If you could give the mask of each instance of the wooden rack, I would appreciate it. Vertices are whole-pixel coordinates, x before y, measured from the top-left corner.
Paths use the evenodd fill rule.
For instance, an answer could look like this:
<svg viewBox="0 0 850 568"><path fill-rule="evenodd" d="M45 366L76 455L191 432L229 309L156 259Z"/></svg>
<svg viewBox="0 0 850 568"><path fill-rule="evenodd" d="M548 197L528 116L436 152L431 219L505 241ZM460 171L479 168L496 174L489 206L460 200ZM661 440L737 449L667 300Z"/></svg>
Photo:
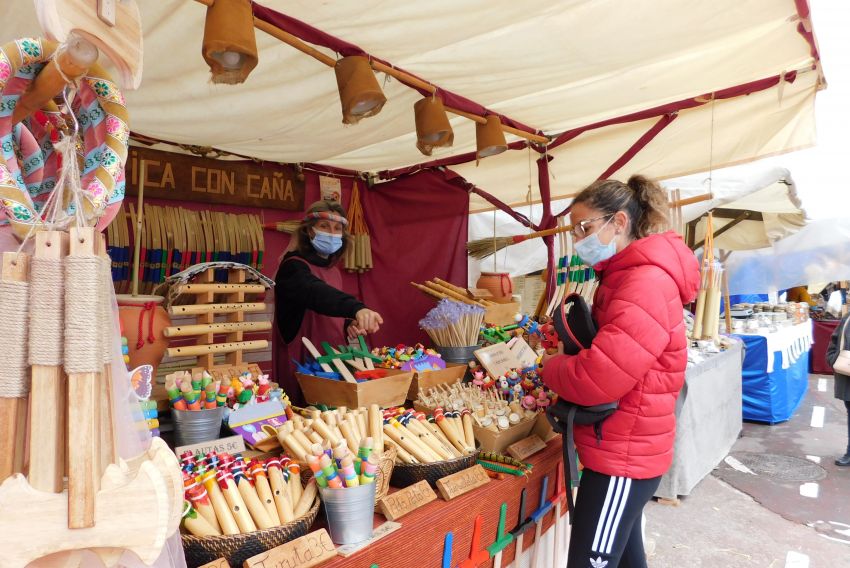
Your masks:
<svg viewBox="0 0 850 568"><path fill-rule="evenodd" d="M209 369L215 368L214 358L218 354L226 354L225 361L226 366L243 365L245 352L265 349L269 346L267 340L245 340L244 333L263 332L271 330L271 321L245 322L245 313L263 312L267 306L262 302L246 302L246 295L265 291L263 284L247 283L245 269L233 268L227 270L227 283L215 283L216 269L210 269L201 274L191 283L179 285L180 294L191 294L195 296L195 304L173 305L168 308L171 316L196 316L196 324L172 326L164 330L165 337L197 337L194 345L169 347L166 354L170 357L197 357L197 366ZM224 321L215 322L216 315L224 315ZM215 340L223 335L225 340Z"/></svg>

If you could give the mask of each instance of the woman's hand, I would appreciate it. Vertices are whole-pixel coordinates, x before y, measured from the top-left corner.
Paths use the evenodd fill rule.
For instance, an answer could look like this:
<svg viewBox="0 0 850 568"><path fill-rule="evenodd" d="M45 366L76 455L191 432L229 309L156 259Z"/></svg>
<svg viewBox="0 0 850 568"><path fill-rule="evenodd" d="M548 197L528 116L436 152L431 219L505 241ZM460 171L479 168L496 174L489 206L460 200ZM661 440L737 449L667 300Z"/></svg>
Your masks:
<svg viewBox="0 0 850 568"><path fill-rule="evenodd" d="M557 350L553 349L547 349L543 355L541 359L541 363L544 369L547 362L554 357L560 355L564 355L564 348L563 343L559 341L558 343Z"/></svg>
<svg viewBox="0 0 850 568"><path fill-rule="evenodd" d="M378 313L367 308L363 308L355 314L355 321L349 328L356 326L362 333L359 334L374 333L378 331L383 321L382 317Z"/></svg>
<svg viewBox="0 0 850 568"><path fill-rule="evenodd" d="M357 322L352 320L349 324L347 328L347 334L348 338L352 339L356 339L357 337L362 335L366 335L366 331L357 324Z"/></svg>

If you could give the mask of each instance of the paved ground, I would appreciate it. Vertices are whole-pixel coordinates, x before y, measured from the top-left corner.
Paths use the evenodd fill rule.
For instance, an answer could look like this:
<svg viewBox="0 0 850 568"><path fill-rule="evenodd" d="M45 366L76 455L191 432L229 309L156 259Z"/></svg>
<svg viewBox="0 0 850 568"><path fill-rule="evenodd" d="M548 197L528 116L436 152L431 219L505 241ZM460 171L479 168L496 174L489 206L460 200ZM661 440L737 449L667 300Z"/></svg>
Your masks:
<svg viewBox="0 0 850 568"><path fill-rule="evenodd" d="M723 463L675 507L652 502L647 507L647 536L655 540L655 548L649 562L650 568L827 568L850 568L850 470L833 466L833 460L844 451L847 440L844 406L832 398L832 378L811 377L809 390L802 405L789 422L771 426L745 423L742 436L730 452L734 459ZM780 456L766 463L753 459L755 454ZM745 467L749 462L756 470Z"/></svg>

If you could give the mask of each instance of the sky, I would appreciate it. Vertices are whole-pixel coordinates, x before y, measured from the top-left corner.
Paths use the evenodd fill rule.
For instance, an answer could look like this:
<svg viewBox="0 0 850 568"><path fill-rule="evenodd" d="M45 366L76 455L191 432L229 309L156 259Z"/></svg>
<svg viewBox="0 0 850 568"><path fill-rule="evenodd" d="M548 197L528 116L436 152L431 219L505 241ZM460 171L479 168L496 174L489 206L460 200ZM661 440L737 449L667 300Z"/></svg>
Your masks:
<svg viewBox="0 0 850 568"><path fill-rule="evenodd" d="M770 158L769 162L788 168L796 184L805 210L811 219L844 217L850 224L850 172L846 169L850 158L850 44L850 2L843 0L810 0L812 19L821 57L822 65L828 86L816 96L817 145L813 148Z"/></svg>

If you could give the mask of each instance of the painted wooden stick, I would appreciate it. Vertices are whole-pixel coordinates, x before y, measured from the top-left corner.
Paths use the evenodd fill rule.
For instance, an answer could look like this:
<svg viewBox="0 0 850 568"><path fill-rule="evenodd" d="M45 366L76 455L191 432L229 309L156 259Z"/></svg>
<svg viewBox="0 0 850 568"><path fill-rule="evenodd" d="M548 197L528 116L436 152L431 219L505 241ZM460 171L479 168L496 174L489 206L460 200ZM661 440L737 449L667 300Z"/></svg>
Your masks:
<svg viewBox="0 0 850 568"><path fill-rule="evenodd" d="M317 360L322 356L318 350L309 338L302 337L302 342L310 354ZM322 370L326 372L333 372L333 369L326 363L319 363Z"/></svg>

